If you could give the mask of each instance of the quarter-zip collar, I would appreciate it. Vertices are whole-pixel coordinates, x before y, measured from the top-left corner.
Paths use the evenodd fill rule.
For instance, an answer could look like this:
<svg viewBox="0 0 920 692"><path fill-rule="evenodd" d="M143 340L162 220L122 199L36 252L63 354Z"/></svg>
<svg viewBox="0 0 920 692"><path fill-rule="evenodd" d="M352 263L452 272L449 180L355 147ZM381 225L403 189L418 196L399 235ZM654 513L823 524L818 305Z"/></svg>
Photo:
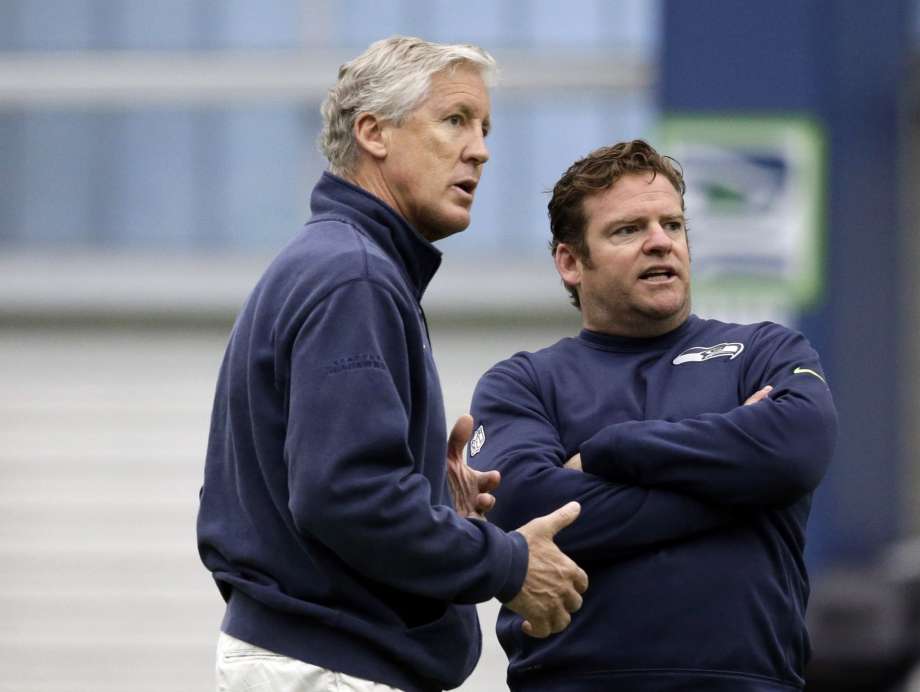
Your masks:
<svg viewBox="0 0 920 692"><path fill-rule="evenodd" d="M368 236L396 262L404 271L407 280L420 302L427 286L440 265L442 253L410 226L408 222L390 206L366 190L325 170L313 191L311 198L312 217L340 218L351 222L362 233Z"/></svg>

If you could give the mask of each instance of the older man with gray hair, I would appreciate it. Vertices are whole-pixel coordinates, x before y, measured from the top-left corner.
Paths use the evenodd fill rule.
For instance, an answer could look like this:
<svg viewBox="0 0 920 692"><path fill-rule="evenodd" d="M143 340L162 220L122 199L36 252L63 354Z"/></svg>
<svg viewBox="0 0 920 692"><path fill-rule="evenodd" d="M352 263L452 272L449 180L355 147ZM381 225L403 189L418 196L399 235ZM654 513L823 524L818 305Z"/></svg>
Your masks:
<svg viewBox="0 0 920 692"><path fill-rule="evenodd" d="M467 228L476 187L489 154L485 142L490 125L489 79L495 66L493 58L476 46L435 44L398 36L378 42L340 70L338 82L323 105L322 147L331 165L311 193L312 219L269 266L247 301L233 329L217 383L198 522L199 551L227 603L218 646L217 676L220 690L438 690L458 686L473 669L480 652L480 634L474 604L496 597L524 618L523 634L543 638L566 627L581 603L588 577L553 544L553 535L576 519L580 506L573 502L508 534L483 520L499 481L497 471L473 472L462 459L472 420L462 416L447 439L442 396L420 300L441 259L432 242Z"/></svg>

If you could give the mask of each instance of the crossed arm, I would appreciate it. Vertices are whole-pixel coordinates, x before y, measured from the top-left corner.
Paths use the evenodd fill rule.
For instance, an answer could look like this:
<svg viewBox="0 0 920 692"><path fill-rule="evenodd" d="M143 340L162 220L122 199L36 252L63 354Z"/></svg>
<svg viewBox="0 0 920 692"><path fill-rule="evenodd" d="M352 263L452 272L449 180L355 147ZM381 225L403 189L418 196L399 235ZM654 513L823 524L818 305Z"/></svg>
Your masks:
<svg viewBox="0 0 920 692"><path fill-rule="evenodd" d="M836 412L816 354L801 335L773 325L771 329L781 331L772 338L773 349L761 349L751 357L747 386L752 389L769 383L773 388L757 405L737 407L724 413L708 413L678 421L647 420L616 423L605 427L580 446L582 470L614 482L674 490L717 505L759 507L789 505L815 489L831 460L836 436Z"/></svg>
<svg viewBox="0 0 920 692"><path fill-rule="evenodd" d="M555 425L538 392L535 376L526 359L515 357L495 367L481 379L473 399L473 412L477 423L486 422L487 441L470 463L478 469L499 469L503 482L495 492L498 501L490 516L499 525L511 525L573 498L582 503L582 519L556 537L561 548L577 560L615 557L667 541L678 540L736 521L753 508L789 505L813 490L823 475L832 454L836 429L836 413L816 355L802 336L774 325L769 348L752 349L741 405L725 413L708 413L678 421L630 421L606 426L581 445L580 454L568 460Z"/></svg>
<svg viewBox="0 0 920 692"><path fill-rule="evenodd" d="M470 456L470 464L477 469L497 469L501 474L501 485L494 491L497 501L489 518L503 528L512 528L571 500L577 500L583 508L579 520L558 534L555 541L565 553L579 562L615 558L655 545L688 537L737 520L737 513L677 492L609 481L591 474L581 473L563 467L566 455L558 433L536 391L531 374L521 360L513 359L491 369L480 381L473 398L472 410L476 423L485 423L487 440L478 453Z"/></svg>

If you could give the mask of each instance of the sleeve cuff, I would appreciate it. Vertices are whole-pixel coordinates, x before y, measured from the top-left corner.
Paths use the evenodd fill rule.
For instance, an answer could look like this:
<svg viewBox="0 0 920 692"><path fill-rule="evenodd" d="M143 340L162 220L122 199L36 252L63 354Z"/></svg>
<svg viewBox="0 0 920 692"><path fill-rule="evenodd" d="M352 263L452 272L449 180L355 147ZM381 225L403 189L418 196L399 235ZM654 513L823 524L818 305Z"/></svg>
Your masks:
<svg viewBox="0 0 920 692"><path fill-rule="evenodd" d="M581 457L582 471L604 478L613 482L637 482L634 471L619 452L622 450L620 431L629 423L622 423L608 426L599 431L580 446L579 451Z"/></svg>
<svg viewBox="0 0 920 692"><path fill-rule="evenodd" d="M529 556L529 550L526 540L522 534L514 531L507 534L510 540L511 550L511 559L508 572L508 577L496 596L500 602L506 603L514 598L520 591L526 578Z"/></svg>
<svg viewBox="0 0 920 692"><path fill-rule="evenodd" d="M604 441L599 441L595 439L597 435L585 442L580 446L579 451L581 458L582 472L594 474L592 475L604 476L604 467L602 463Z"/></svg>

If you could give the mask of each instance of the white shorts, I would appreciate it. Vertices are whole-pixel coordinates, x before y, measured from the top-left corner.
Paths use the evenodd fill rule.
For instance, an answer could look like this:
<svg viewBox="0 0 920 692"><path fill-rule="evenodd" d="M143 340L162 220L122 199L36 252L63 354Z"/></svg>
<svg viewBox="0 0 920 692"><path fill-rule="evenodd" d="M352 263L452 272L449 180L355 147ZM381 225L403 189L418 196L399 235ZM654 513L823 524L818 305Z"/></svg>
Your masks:
<svg viewBox="0 0 920 692"><path fill-rule="evenodd" d="M218 640L216 672L218 692L401 692L395 688L322 668L275 653L247 643L221 632Z"/></svg>

